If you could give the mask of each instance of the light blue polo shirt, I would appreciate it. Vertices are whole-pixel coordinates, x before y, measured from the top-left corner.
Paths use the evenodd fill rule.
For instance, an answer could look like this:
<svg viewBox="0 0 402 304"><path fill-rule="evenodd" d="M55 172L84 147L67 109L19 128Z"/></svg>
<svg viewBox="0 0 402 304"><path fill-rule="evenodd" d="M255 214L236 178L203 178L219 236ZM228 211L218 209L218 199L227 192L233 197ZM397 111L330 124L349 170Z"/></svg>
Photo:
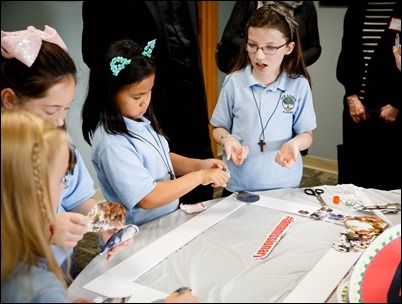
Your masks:
<svg viewBox="0 0 402 304"><path fill-rule="evenodd" d="M137 206L138 202L155 188L156 182L169 180L170 176L168 172L173 169L169 154L170 150L166 139L155 132L148 119L142 117L140 121L135 121L124 117L127 128L133 135L140 138L135 138L124 135L107 133L102 126L98 126L94 134L92 144L92 161L97 173L100 184L103 194L108 201L113 202L118 202L124 205L128 211L126 221L127 224L141 225L147 222L177 210L179 203L178 199L168 204L161 207L150 209L143 209Z"/></svg>
<svg viewBox="0 0 402 304"><path fill-rule="evenodd" d="M282 73L275 82L266 87L259 83L254 77L250 65L243 69L227 75L221 89L216 107L213 112L210 122L214 127L222 127L228 130L231 134L239 136L244 139L243 145L249 146L249 155L242 165L236 166L223 155L223 159L227 164L231 174L226 189L232 192L239 191L260 191L288 187L299 187L302 176L303 165L301 154L291 169L280 167L274 160L275 155L280 149L282 144L293 138L296 134L315 129L317 125L311 89L307 79L303 76L293 79ZM265 144L263 152L260 151L259 140L263 139L262 132L264 128Z"/></svg>
<svg viewBox="0 0 402 304"><path fill-rule="evenodd" d="M54 274L47 270L47 264L44 262L36 266L25 264L22 265L21 269L16 269L1 285L1 303L70 303L67 297L67 292L64 287Z"/></svg>
<svg viewBox="0 0 402 304"><path fill-rule="evenodd" d="M94 184L93 180L90 175L81 155L75 145L73 149L77 159L77 162L74 168L73 174L68 173L67 177L67 181L61 194L61 196L57 211L57 213L67 212L71 210L79 205L83 202L92 197L95 193ZM53 250L56 259L59 265L60 265L65 269L64 263L66 262L67 254L70 254L72 257L73 249L71 249L67 252L63 249L57 246L53 246Z"/></svg>
<svg viewBox="0 0 402 304"><path fill-rule="evenodd" d="M90 175L81 155L76 147L74 147L74 152L76 156L77 160L74 170L73 174L69 173L67 177L67 181L62 192L60 201L57 212L59 213L72 210L83 202L92 197L95 193L94 184L93 180Z"/></svg>

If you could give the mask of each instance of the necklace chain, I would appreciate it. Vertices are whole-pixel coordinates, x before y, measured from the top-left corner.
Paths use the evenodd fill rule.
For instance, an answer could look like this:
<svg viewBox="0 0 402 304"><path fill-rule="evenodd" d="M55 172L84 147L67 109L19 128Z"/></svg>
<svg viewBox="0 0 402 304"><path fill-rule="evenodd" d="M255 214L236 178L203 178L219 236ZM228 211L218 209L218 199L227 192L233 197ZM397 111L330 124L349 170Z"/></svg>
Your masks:
<svg viewBox="0 0 402 304"><path fill-rule="evenodd" d="M254 87L251 87L251 90L256 107L258 112L260 123L261 129L261 133L260 133L258 145L260 146L260 150L262 153L265 145L266 145L265 138L265 129L267 128L268 124L276 110L279 104L279 102L284 91L281 91L281 93L276 104L275 108L267 120L264 126L261 113L261 109L258 105L255 95L254 91ZM259 99L260 101L260 106L261 104L261 95Z"/></svg>
<svg viewBox="0 0 402 304"><path fill-rule="evenodd" d="M175 176L172 169L169 164L168 157L163 146L161 139L157 133L157 137L159 141L159 144L158 142L155 138L151 131L146 128L155 141L157 146L158 145L160 144L160 146L163 152L163 155L161 152L153 143L144 137L138 134L130 132L131 133L146 142L150 144L160 156L166 168L171 180L175 180Z"/></svg>

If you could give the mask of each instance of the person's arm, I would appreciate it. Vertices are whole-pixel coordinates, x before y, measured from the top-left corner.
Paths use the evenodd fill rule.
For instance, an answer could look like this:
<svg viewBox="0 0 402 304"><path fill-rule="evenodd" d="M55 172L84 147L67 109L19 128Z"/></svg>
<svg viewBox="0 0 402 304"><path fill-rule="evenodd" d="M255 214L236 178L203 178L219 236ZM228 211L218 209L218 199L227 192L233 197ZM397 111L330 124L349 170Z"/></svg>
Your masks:
<svg viewBox="0 0 402 304"><path fill-rule="evenodd" d="M183 175L173 180L156 182L155 188L138 202L138 206L144 209L151 209L163 206L181 197L200 185L207 185L211 184L214 187L225 187L230 176L222 169L228 167L221 160L217 159L203 159L205 160L188 158L174 153L170 153L171 160L176 174L184 174Z"/></svg>
<svg viewBox="0 0 402 304"><path fill-rule="evenodd" d="M401 48L400 44L397 46L393 46L392 50L395 58L395 62L397 67L399 70L400 72L401 70Z"/></svg>
<svg viewBox="0 0 402 304"><path fill-rule="evenodd" d="M229 73L234 65L237 56L240 52L245 43L244 39L245 35L245 26L252 13L257 7L257 1L236 1L230 16L223 32L221 40L218 44L216 57L219 70L225 73Z"/></svg>
<svg viewBox="0 0 402 304"><path fill-rule="evenodd" d="M217 127L212 130L212 135L215 142L221 145L222 149L224 149L226 155L226 159L232 161L234 165L238 166L242 164L247 157L249 153L249 147L242 145L242 139L237 136L233 135L227 130L221 127Z"/></svg>
<svg viewBox="0 0 402 304"><path fill-rule="evenodd" d="M360 43L362 32L362 25L355 26L357 21L358 25L362 18L362 12L365 8L360 6L362 5L357 2L352 2L349 6L345 14L344 20L342 41L340 54L338 59L336 73L337 80L344 86L346 92L346 96L351 96L359 92L361 82L359 69L362 67L362 56L360 55L362 51Z"/></svg>
<svg viewBox="0 0 402 304"><path fill-rule="evenodd" d="M302 46L303 56L306 66L310 66L318 60L321 54L322 49L320 43L317 15L316 9L313 1L305 1L300 11L300 20L298 20L299 24L299 29L301 44ZM294 14L298 14L297 10ZM294 17L297 18L297 15Z"/></svg>
<svg viewBox="0 0 402 304"><path fill-rule="evenodd" d="M68 211L72 212L79 213L83 215L87 215L90 210L97 204L97 201L92 197L91 197L86 200L82 202L78 205L70 210Z"/></svg>
<svg viewBox="0 0 402 304"><path fill-rule="evenodd" d="M215 187L225 187L229 176L224 170L216 168L212 169L205 169L192 172L172 180L157 182L154 189L138 202L138 206L144 209L151 209L163 206L181 197L200 185L206 185L210 184Z"/></svg>

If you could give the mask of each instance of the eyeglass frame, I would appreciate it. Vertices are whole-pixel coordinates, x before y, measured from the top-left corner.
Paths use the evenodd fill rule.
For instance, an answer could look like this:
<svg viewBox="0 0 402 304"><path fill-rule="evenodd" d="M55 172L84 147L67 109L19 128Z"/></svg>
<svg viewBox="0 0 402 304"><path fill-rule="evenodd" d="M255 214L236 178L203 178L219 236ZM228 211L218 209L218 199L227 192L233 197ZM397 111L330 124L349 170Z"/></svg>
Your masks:
<svg viewBox="0 0 402 304"><path fill-rule="evenodd" d="M275 55L279 49L288 44L286 41L284 44L277 47L273 46L266 46L260 47L256 45L254 45L256 49L257 50L253 51L248 50L248 47L252 45L254 44L247 43L245 44L245 48L247 52L252 53L254 54L258 52L259 49L261 49L264 54L265 55ZM268 53L268 54L264 51L265 48L265 51L267 47L268 48L272 50L276 50L272 53Z"/></svg>

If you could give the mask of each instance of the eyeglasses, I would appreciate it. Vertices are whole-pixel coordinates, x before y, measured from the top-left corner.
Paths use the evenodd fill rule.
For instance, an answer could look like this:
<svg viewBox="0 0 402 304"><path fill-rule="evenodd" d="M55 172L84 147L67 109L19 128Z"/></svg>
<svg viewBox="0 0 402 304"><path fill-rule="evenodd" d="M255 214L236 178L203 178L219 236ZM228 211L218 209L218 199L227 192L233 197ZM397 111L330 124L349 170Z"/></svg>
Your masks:
<svg viewBox="0 0 402 304"><path fill-rule="evenodd" d="M284 43L283 45L277 47L271 46L258 47L257 45L248 43L245 45L245 49L249 52L252 53L256 53L260 48L264 54L267 55L273 55L277 53L277 50L281 48L287 44L288 43Z"/></svg>

